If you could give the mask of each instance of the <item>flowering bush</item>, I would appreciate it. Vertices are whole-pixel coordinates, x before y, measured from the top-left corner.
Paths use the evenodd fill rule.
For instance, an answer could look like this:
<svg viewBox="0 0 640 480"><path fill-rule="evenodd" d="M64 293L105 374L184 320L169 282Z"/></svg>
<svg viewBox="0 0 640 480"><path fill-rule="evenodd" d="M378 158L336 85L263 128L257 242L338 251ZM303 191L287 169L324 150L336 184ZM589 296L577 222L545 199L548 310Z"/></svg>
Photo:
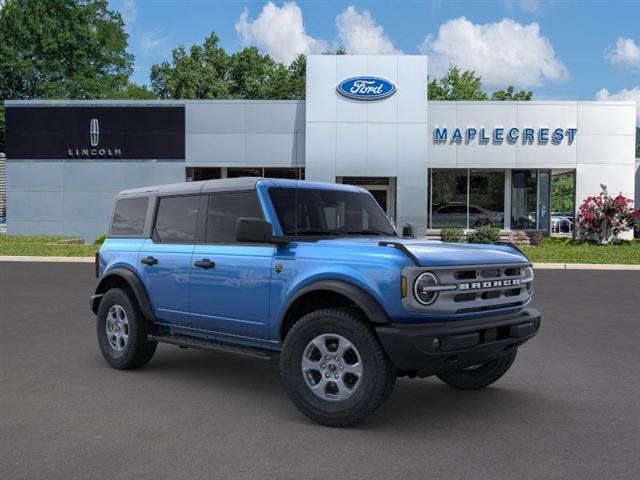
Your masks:
<svg viewBox="0 0 640 480"><path fill-rule="evenodd" d="M591 238L596 240L601 244L609 242L612 238L617 237L620 233L640 226L640 210L634 210L632 200L620 194L615 197L610 196L605 185L601 185L602 190L598 196L587 197L579 208L577 222L580 227L580 235L584 238Z"/></svg>

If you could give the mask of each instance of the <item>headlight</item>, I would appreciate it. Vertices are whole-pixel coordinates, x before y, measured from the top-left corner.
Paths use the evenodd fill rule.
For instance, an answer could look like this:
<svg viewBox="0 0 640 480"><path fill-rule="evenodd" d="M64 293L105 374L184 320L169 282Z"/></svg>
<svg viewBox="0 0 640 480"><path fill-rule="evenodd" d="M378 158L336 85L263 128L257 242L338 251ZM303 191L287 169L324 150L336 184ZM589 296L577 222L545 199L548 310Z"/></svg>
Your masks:
<svg viewBox="0 0 640 480"><path fill-rule="evenodd" d="M432 272L425 272L418 276L414 284L414 295L417 301L423 305L430 305L435 301L438 295L438 291L434 287L438 286L438 279Z"/></svg>
<svg viewBox="0 0 640 480"><path fill-rule="evenodd" d="M531 266L527 266L524 273L524 278L526 282L526 288L528 293L532 293L533 289L533 284L534 274L533 269Z"/></svg>

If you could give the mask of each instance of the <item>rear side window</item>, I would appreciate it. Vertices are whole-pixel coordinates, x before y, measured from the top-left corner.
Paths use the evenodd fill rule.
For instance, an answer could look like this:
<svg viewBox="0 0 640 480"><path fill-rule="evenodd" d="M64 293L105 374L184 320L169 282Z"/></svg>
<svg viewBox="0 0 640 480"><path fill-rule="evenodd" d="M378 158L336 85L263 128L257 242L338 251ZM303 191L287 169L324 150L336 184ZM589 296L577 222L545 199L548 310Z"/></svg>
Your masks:
<svg viewBox="0 0 640 480"><path fill-rule="evenodd" d="M207 219L206 238L206 243L236 243L235 232L236 221L239 217L256 218L263 218L263 213L255 191L249 192L211 194L209 198Z"/></svg>
<svg viewBox="0 0 640 480"><path fill-rule="evenodd" d="M148 202L148 198L144 197L142 198L121 199L117 201L110 233L110 236L134 237L143 235Z"/></svg>
<svg viewBox="0 0 640 480"><path fill-rule="evenodd" d="M188 196L181 196L160 198L158 204L155 227L153 233L153 238L155 242L164 243L194 243L195 239L196 225L200 200L200 195L192 195Z"/></svg>

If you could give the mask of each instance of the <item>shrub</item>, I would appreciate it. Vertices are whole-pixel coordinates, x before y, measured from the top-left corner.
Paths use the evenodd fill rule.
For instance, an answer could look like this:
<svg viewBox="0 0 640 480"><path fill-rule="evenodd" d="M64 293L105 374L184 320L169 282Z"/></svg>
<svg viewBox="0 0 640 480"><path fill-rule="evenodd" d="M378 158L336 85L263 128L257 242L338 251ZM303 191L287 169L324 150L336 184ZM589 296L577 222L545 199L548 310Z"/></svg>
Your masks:
<svg viewBox="0 0 640 480"><path fill-rule="evenodd" d="M442 242L455 243L461 243L464 239L464 232L462 228L446 228L441 230L440 234L440 238Z"/></svg>
<svg viewBox="0 0 640 480"><path fill-rule="evenodd" d="M467 236L467 243L494 244L498 242L500 238L500 229L489 225L481 226L474 230L469 234Z"/></svg>
<svg viewBox="0 0 640 480"><path fill-rule="evenodd" d="M102 245L106 239L106 235L102 235L98 237L97 238L94 243L96 245Z"/></svg>
<svg viewBox="0 0 640 480"><path fill-rule="evenodd" d="M530 240L530 244L535 246L544 244L545 237L544 233L540 231L535 231L531 236Z"/></svg>
<svg viewBox="0 0 640 480"><path fill-rule="evenodd" d="M631 229L640 226L640 211L634 209L632 200L620 194L614 198L609 194L605 185L601 185L600 195L587 197L579 208L577 222L580 228L579 233L582 238L593 239L602 244L608 243L620 233Z"/></svg>

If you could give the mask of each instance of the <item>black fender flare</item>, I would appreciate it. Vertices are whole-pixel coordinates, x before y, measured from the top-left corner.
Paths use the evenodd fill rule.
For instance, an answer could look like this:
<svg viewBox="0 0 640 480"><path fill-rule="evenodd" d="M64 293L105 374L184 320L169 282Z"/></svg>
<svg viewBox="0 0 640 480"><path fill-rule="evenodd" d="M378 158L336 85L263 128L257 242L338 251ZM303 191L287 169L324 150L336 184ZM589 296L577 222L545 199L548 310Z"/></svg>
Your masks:
<svg viewBox="0 0 640 480"><path fill-rule="evenodd" d="M131 270L125 267L116 267L109 271L101 279L96 288L95 293L91 298L91 308L96 315L97 313L100 301L107 290L107 286L110 280L117 278L125 281L134 293L139 307L143 315L146 319L154 321L155 317L149 301L147 293L138 275Z"/></svg>
<svg viewBox="0 0 640 480"><path fill-rule="evenodd" d="M289 311L298 299L308 293L315 291L331 291L343 295L352 301L364 314L372 323L381 324L389 324L390 320L386 312L372 296L359 287L347 282L339 280L322 280L311 283L299 290L287 303L279 320L279 327L280 329Z"/></svg>

